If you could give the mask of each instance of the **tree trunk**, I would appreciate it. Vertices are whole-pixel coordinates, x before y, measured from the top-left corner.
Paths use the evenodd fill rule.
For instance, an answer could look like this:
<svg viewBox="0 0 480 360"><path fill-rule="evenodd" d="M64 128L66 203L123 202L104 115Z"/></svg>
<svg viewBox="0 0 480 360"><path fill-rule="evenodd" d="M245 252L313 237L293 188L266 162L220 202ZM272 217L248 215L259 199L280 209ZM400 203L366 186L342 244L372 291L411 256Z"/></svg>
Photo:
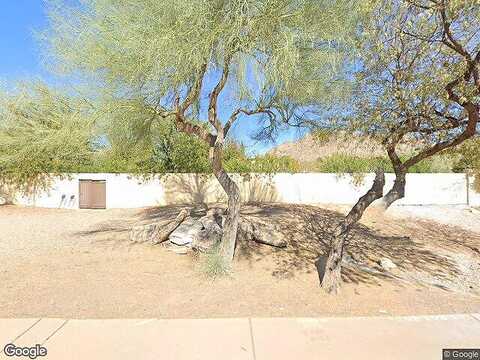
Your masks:
<svg viewBox="0 0 480 360"><path fill-rule="evenodd" d="M338 293L341 282L341 265L343 257L345 242L348 236L352 226L360 220L365 210L376 200L382 198L383 194L383 190L385 183L385 177L383 171L377 171L373 185L367 193L361 197L341 223L337 227L334 232L328 257L320 270L321 276L321 285L323 289L329 293Z"/></svg>
<svg viewBox="0 0 480 360"><path fill-rule="evenodd" d="M395 178L394 184L391 190L383 197L382 201L382 205L385 211L396 201L403 198L405 196L406 174L406 170L402 170L395 173L396 177Z"/></svg>
<svg viewBox="0 0 480 360"><path fill-rule="evenodd" d="M217 137L217 140L213 148L212 162L213 172L223 189L227 195L228 199L226 218L223 230L222 239L220 245L220 252L227 266L231 266L234 254L239 222L240 206L240 191L237 185L224 170L222 162L223 150L223 141L221 137Z"/></svg>
<svg viewBox="0 0 480 360"><path fill-rule="evenodd" d="M331 242L329 254L324 265L321 267L324 267L322 276L321 281L321 287L328 293L338 293L340 287L341 281L341 263L343 258L343 254L345 242L347 234L343 237L341 231L342 225L340 225L335 231L333 238Z"/></svg>
<svg viewBox="0 0 480 360"><path fill-rule="evenodd" d="M394 169L395 175L394 185L390 191L383 197L382 201L382 205L385 211L396 201L404 197L405 195L406 175L408 168L402 162L397 154L396 149L397 142L392 142L387 148L387 153Z"/></svg>

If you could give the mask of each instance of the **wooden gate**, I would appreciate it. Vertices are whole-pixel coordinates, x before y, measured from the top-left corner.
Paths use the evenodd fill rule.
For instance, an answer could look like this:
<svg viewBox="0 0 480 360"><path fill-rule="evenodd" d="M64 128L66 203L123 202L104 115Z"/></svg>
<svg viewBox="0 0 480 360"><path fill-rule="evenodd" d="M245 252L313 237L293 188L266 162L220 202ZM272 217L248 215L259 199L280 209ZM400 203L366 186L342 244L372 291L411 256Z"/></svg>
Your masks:
<svg viewBox="0 0 480 360"><path fill-rule="evenodd" d="M79 207L82 209L106 209L106 180L83 180L79 180Z"/></svg>

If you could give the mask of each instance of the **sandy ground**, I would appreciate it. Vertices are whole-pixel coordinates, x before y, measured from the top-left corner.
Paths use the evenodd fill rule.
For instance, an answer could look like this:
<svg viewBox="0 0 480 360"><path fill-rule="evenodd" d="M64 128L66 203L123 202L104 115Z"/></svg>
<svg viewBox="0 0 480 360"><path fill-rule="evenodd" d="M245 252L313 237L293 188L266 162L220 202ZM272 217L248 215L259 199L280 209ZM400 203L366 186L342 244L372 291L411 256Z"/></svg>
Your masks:
<svg viewBox="0 0 480 360"><path fill-rule="evenodd" d="M325 251L328 234L348 208L338 207L321 208L310 206L263 205L243 207L243 215L265 217L277 223L288 236L289 246L285 251L254 244L240 244L233 274L230 278L213 281L205 278L199 270L198 260L189 255L178 255L161 246L145 244L131 244L128 240L128 230L135 222L168 221L179 211L178 207L118 210L73 210L0 207L0 317L129 318L178 318L294 316L409 315L480 312L480 281L478 277L480 261L480 234L426 220L400 219L384 216L375 209L370 210L354 232L347 251L362 263L374 267L379 258L388 257L399 266L394 273L408 281L401 281L349 267L344 269L344 287L338 296L325 295L319 288L315 260Z"/></svg>
<svg viewBox="0 0 480 360"><path fill-rule="evenodd" d="M387 212L393 217L414 219L415 218L430 220L446 225L457 226L463 229L480 233L480 210L465 205L451 206L444 205L414 206L392 206Z"/></svg>

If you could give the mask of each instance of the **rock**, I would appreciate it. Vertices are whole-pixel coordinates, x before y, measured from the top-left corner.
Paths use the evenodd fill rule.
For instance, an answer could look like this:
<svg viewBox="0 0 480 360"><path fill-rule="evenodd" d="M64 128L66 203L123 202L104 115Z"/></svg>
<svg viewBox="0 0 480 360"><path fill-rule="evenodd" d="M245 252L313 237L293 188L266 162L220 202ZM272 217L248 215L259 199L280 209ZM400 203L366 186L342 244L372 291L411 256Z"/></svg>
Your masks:
<svg viewBox="0 0 480 360"><path fill-rule="evenodd" d="M388 258L381 258L378 263L384 270L388 271L392 269L397 268L397 266L393 261Z"/></svg>
<svg viewBox="0 0 480 360"><path fill-rule="evenodd" d="M196 219L190 218L186 220L171 233L169 237L170 242L176 245L183 246L190 246L196 237L198 237L203 228L202 223Z"/></svg>
<svg viewBox="0 0 480 360"><path fill-rule="evenodd" d="M250 218L241 217L239 223L238 234L238 238L244 241L253 241L264 244L276 247L283 248L287 246L287 242L283 235L283 231L273 224L272 223L264 222Z"/></svg>
<svg viewBox="0 0 480 360"><path fill-rule="evenodd" d="M222 220L221 218L217 218L208 214L199 220L202 225L202 229L194 238L191 245L193 249L201 251L206 251L210 249L221 241L223 231L221 226Z"/></svg>
<svg viewBox="0 0 480 360"><path fill-rule="evenodd" d="M130 240L137 243L150 242L155 238L157 234L158 228L157 224L149 224L145 225L141 225L135 226L131 229L130 234Z"/></svg>
<svg viewBox="0 0 480 360"><path fill-rule="evenodd" d="M171 243L180 246L188 246L201 251L205 251L211 248L220 242L222 237L226 217L225 210L220 208L214 208L207 211L206 215L199 219L194 219L190 218L186 220L171 233L169 239ZM239 221L238 236L237 241L254 241L260 243L282 248L287 246L287 242L281 229L267 221L261 221L251 218L240 217Z"/></svg>
<svg viewBox="0 0 480 360"><path fill-rule="evenodd" d="M163 242L167 240L169 236L184 220L188 214L188 210L182 209L174 220L165 225L159 223L155 223L144 225L138 225L133 227L130 232L130 240L133 242L150 242L153 244L158 244Z"/></svg>
<svg viewBox="0 0 480 360"><path fill-rule="evenodd" d="M184 255L188 253L189 249L189 247L185 246L181 246L168 242L164 245L167 250L173 252L177 254Z"/></svg>

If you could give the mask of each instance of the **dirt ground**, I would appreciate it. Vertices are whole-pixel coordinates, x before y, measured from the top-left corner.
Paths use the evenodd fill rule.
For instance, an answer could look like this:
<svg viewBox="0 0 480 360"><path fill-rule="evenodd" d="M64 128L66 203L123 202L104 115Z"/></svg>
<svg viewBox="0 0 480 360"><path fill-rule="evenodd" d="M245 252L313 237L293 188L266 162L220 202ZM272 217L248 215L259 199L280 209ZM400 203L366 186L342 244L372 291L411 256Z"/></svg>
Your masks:
<svg viewBox="0 0 480 360"><path fill-rule="evenodd" d="M480 312L480 234L426 220L385 216L376 209L371 209L354 231L348 246L348 252L354 261L344 268L344 285L339 296L327 295L319 289L316 261L325 251L329 233L339 220L346 207L320 207L296 205L248 205L241 210L244 216L262 217L278 224L287 235L288 249L274 249L259 244L239 244L233 276L213 281L200 273L198 261L191 255L179 255L162 246L129 243L128 233L133 223L172 220L181 207L170 207L120 210L75 210L26 208L7 206L0 207L0 317L131 318L182 318L300 316L408 315ZM383 274L376 264L381 257L388 257L399 267L388 277Z"/></svg>
<svg viewBox="0 0 480 360"><path fill-rule="evenodd" d="M399 206L392 206L388 211L390 216L400 218L417 218L434 221L442 224L459 227L474 232L480 233L480 210L464 205L447 205L409 206L401 205Z"/></svg>

